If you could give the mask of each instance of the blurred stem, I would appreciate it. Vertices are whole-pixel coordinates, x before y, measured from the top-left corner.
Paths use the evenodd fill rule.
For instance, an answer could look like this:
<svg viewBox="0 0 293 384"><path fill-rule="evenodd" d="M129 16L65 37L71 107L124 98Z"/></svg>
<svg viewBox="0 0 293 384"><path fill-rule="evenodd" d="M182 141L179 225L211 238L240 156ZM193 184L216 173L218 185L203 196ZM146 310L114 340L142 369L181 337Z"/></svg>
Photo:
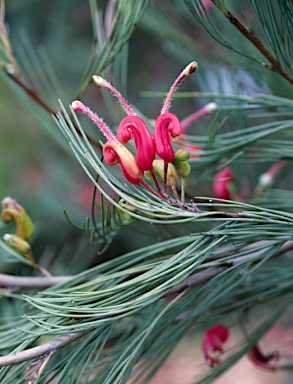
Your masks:
<svg viewBox="0 0 293 384"><path fill-rule="evenodd" d="M168 166L168 162L166 161L164 161L164 176L163 180L164 188L164 193L166 196L167 192L167 178Z"/></svg>
<svg viewBox="0 0 293 384"><path fill-rule="evenodd" d="M153 169L153 167L150 171L152 177L158 191L160 195L162 195L162 191L157 179L157 178Z"/></svg>
<svg viewBox="0 0 293 384"><path fill-rule="evenodd" d="M4 356L0 356L0 367L17 364L22 362L31 360L33 359L55 351L62 348L71 343L79 339L84 336L93 331L93 329L87 330L82 332L76 333L65 334L58 337L48 342L36 347L14 353Z"/></svg>
<svg viewBox="0 0 293 384"><path fill-rule="evenodd" d="M51 276L51 274L45 269L37 264L33 255L32 251L31 250L25 254L25 256L30 262L33 268L37 271L43 276Z"/></svg>
<svg viewBox="0 0 293 384"><path fill-rule="evenodd" d="M185 189L186 181L186 177L183 177L182 175L181 180L181 202L184 207L185 201Z"/></svg>
<svg viewBox="0 0 293 384"><path fill-rule="evenodd" d="M7 76L15 83L21 88L22 88L27 95L37 104L39 105L46 111L52 115L54 116L58 115L56 114L58 113L51 108L34 92L29 88L18 78L6 71Z"/></svg>
<svg viewBox="0 0 293 384"><path fill-rule="evenodd" d="M223 4L223 2L219 4L218 0L211 0L213 3L223 14L230 22L232 24L237 28L239 32L247 38L262 54L272 64L270 65L263 63L263 66L279 74L286 79L289 83L293 85L293 75L285 70L280 63L262 43L258 38L255 33L251 28L248 28L239 21Z"/></svg>
<svg viewBox="0 0 293 384"><path fill-rule="evenodd" d="M12 74L6 71L5 72L10 79L15 83L37 104L43 109L51 115L56 116L57 116L57 111L54 110L49 106L33 91L29 88L18 78ZM101 148L100 142L96 140L90 136L86 134L85 134L89 142L94 145L98 148ZM80 137L82 135L81 134L79 130L75 126L76 132L77 132Z"/></svg>

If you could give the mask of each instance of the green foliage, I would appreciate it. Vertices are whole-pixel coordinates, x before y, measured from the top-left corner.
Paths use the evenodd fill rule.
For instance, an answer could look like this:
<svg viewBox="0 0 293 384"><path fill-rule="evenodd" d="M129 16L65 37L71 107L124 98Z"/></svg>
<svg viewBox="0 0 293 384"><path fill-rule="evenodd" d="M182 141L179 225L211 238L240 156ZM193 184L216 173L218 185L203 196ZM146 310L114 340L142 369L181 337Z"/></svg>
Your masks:
<svg viewBox="0 0 293 384"><path fill-rule="evenodd" d="M88 4L52 2L54 18L48 22L48 34L38 22L46 46L40 48L37 38L27 33L17 42L12 28L8 37L3 1L1 1L0 50L1 78L53 140L67 155L48 156L49 166L56 178L46 185L48 196L55 186L57 193L38 201L32 196L28 204L34 211L36 234L30 243L38 264L47 270L33 268L27 260L0 241L1 274L15 278L15 286L3 286L0 303L1 331L0 383L22 383L26 374L31 383L126 383L130 377L137 383L148 383L182 338L195 330L203 333L214 324L223 323L232 331L240 328L241 334L231 342L219 366L212 369L200 367L196 383L210 383L251 350L292 305L293 294L292 264L293 224L292 201L293 118L292 11L291 0L265 1L212 1L208 4L202 0L168 1L103 1L89 0ZM191 172L184 185L185 203L163 193L152 193L157 184L151 181L150 188L127 183L118 165L111 167L104 161L102 151L106 141L93 125L75 113L70 104L77 98L95 106L94 110L110 122L114 133L120 114L116 112L118 101L104 89L97 95L91 77L98 74L123 87L123 94L129 88L129 100L136 100L132 109L148 123L150 131L154 130L154 104L165 96L166 83L171 84L169 73L178 73L188 62L196 59L200 66L174 98L171 110L181 119L210 102L217 103L217 109L192 123L184 136L184 142L201 148L191 150ZM80 200L70 199L75 190L69 179L75 180L77 169L81 169L93 188L86 215L80 212ZM230 166L234 175L229 199L216 196L213 187L218 173ZM49 282L47 288L21 288L20 278L25 276ZM63 198L68 201L61 220L53 211L54 203ZM77 37L74 12L84 21L84 31ZM9 21L18 16L13 0L7 7ZM63 40L54 39L55 33L65 30L68 16L71 22ZM0 225L1 236L14 231L14 226ZM70 50L70 61L66 56L66 47L77 43L76 53ZM173 144L175 150L185 146L179 140ZM134 153L136 148L130 142L126 147ZM277 164L281 165L276 172L270 170ZM59 274L62 278L57 285L55 279ZM140 80L145 77L146 91ZM132 208L119 203L120 198ZM156 58L155 51L164 52ZM195 341L194 348L201 352ZM134 84L137 75L139 85Z"/></svg>

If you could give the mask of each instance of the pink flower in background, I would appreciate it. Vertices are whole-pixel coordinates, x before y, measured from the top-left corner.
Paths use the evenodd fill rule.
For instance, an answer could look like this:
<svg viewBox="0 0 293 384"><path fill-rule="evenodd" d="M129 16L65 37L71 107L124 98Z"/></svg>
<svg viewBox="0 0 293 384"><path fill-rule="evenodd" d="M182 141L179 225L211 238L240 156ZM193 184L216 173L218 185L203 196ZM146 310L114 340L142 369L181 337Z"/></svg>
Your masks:
<svg viewBox="0 0 293 384"><path fill-rule="evenodd" d="M259 367L264 368L264 369L273 371L277 369L277 361L279 360L280 356L278 351L275 351L267 355L264 355L261 351L257 345L255 345L250 351L247 356L253 363ZM271 361L274 360L276 361Z"/></svg>
<svg viewBox="0 0 293 384"><path fill-rule="evenodd" d="M213 185L212 184L213 192L213 196L220 199L231 200L232 198L231 188L233 181L234 177L232 169L229 167L227 167L214 176Z"/></svg>
<svg viewBox="0 0 293 384"><path fill-rule="evenodd" d="M223 325L219 324L210 328L206 331L202 345L202 350L204 354L205 359L207 363L210 367L221 364L221 361L211 355L211 352L223 353L223 343L226 342L229 336L229 329Z"/></svg>

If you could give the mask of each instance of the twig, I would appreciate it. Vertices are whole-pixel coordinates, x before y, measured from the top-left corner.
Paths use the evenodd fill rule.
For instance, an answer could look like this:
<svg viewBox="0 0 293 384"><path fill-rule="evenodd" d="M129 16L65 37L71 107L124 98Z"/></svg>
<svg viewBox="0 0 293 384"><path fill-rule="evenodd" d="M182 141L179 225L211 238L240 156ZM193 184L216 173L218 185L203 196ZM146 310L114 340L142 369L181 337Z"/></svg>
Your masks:
<svg viewBox="0 0 293 384"><path fill-rule="evenodd" d="M0 287L10 288L29 289L45 289L68 280L73 276L51 276L35 277L31 277L13 276L4 274L0 274Z"/></svg>
<svg viewBox="0 0 293 384"><path fill-rule="evenodd" d="M39 357L54 351L58 350L88 334L94 330L92 329L81 332L65 334L58 337L50 341L39 346L27 349L28 350L21 351L4 356L0 357L0 367L17 364L23 362L31 360L37 357Z"/></svg>
<svg viewBox="0 0 293 384"><path fill-rule="evenodd" d="M263 64L263 66L279 74L283 77L290 83L293 85L293 77L290 73L285 70L280 63L262 43L255 34L255 33L252 29L248 28L241 23L234 15L223 6L216 3L216 0L211 0L223 14L240 32L243 35L254 45L271 64L272 65Z"/></svg>
<svg viewBox="0 0 293 384"><path fill-rule="evenodd" d="M255 258L261 251L255 251L253 250L261 245L264 247L269 246L273 241L260 241L241 249L241 251L247 250L251 250L250 254L233 259L227 263L223 263L218 266L211 267L203 271L189 277L176 286L172 288L169 292L164 295L168 296L180 292L183 288L199 285L207 281L211 278L227 269L229 267L247 259ZM66 282L73 277L69 275L57 276L29 277L13 276L0 273L0 287L5 288L32 289L45 289L60 283ZM272 257L277 257L293 249L293 241L286 241ZM223 253L218 259L210 259L220 261L221 258L234 255L230 252L225 252L225 248L223 248ZM97 274L95 278L100 277Z"/></svg>
<svg viewBox="0 0 293 384"><path fill-rule="evenodd" d="M217 266L210 267L203 271L190 276L174 287L162 297L167 297L176 293L178 293L185 289L194 287L202 284L231 267L236 265L242 262L250 260L257 257L261 251L257 251L247 255L238 257L231 260L227 262L220 264ZM271 257L276 257L293 249L293 241L287 241L287 242L280 247L280 249Z"/></svg>
<svg viewBox="0 0 293 384"><path fill-rule="evenodd" d="M33 91L28 87L19 79L13 75L6 71L7 76L15 83L21 88L22 88L25 93L37 104L41 107L47 112L53 116L57 117L57 111L56 111L49 106ZM98 148L101 148L101 143L97 140L96 140L87 134L85 134L89 142L94 145ZM77 132L80 137L81 133L77 127L75 125L76 132Z"/></svg>

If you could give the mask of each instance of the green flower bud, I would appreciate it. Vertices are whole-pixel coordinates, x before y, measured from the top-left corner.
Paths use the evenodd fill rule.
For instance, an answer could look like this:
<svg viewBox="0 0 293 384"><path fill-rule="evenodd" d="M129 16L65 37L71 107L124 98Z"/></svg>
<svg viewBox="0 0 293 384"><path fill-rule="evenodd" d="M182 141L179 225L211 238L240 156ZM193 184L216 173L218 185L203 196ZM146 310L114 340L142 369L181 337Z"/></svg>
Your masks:
<svg viewBox="0 0 293 384"><path fill-rule="evenodd" d="M154 160L153 164L153 168L156 176L159 182L163 182L164 178L164 161L162 160ZM167 176L167 185L173 185L177 183L178 179L178 175L174 166L172 163L168 163Z"/></svg>
<svg viewBox="0 0 293 384"><path fill-rule="evenodd" d="M133 206L123 199L120 199L118 203L118 205L122 207L130 212L137 212L137 209ZM123 210L118 209L118 211L121 217L127 221L131 223L131 222L135 222L139 220Z"/></svg>
<svg viewBox="0 0 293 384"><path fill-rule="evenodd" d="M29 243L18 236L17 235L9 234L5 234L3 238L6 244L18 253L22 255L26 255L31 249L31 247Z"/></svg>
<svg viewBox="0 0 293 384"><path fill-rule="evenodd" d="M182 161L187 161L190 157L190 152L188 150L184 149L180 149L176 151L175 156L174 164L179 162Z"/></svg>
<svg viewBox="0 0 293 384"><path fill-rule="evenodd" d="M191 169L190 164L186 161L179 161L181 162L176 162L174 165L178 173L181 177L187 177L190 173Z"/></svg>
<svg viewBox="0 0 293 384"><path fill-rule="evenodd" d="M18 204L15 200L7 196L2 202L2 210L1 217L4 223L9 223L14 220L16 223L16 235L22 239L27 240L33 235L34 231L34 227L32 222L30 218L27 214L23 207Z"/></svg>

